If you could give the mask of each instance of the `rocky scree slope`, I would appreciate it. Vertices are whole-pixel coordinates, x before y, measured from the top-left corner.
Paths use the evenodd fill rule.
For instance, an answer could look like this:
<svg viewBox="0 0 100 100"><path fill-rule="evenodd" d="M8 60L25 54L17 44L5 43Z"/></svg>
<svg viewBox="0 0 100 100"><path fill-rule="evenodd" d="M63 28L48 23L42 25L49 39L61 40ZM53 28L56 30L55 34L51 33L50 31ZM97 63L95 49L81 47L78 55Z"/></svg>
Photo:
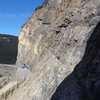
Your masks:
<svg viewBox="0 0 100 100"><path fill-rule="evenodd" d="M100 53L99 51L100 47L99 42L100 44L100 26L99 22L100 18L100 1L98 0L46 0L44 4L36 10L34 14L32 16L22 28L20 33L19 36L18 53L16 67L17 65L16 74L13 78L19 81L25 80L25 82L21 85L19 89L15 91L15 92L9 100L65 100L99 100L98 97L99 99L100 88L98 91L98 87L100 87L100 71L99 73L100 66Z"/></svg>
<svg viewBox="0 0 100 100"><path fill-rule="evenodd" d="M0 64L15 64L16 62L18 47L18 38L15 36L8 35L0 34Z"/></svg>

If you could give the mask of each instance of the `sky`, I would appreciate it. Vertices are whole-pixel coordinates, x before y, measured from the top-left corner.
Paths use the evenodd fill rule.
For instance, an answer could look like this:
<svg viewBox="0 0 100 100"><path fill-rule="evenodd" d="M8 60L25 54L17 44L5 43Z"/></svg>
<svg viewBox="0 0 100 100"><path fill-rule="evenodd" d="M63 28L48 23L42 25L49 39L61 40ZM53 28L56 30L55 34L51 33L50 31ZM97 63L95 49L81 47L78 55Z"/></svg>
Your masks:
<svg viewBox="0 0 100 100"><path fill-rule="evenodd" d="M20 31L22 25L23 27L23 24L25 24L29 18L30 17L31 17L37 7L42 5L45 0L0 0L0 34L6 34L18 36L18 35Z"/></svg>

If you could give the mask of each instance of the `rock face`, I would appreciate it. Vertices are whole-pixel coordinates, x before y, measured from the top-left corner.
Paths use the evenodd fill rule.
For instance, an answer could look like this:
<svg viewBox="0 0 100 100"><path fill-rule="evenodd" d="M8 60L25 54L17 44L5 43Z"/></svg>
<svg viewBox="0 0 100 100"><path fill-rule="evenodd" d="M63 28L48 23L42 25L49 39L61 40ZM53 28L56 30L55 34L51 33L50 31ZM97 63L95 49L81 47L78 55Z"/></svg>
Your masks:
<svg viewBox="0 0 100 100"><path fill-rule="evenodd" d="M65 79L60 85L53 96L51 100L100 100L100 22L99 22L92 33L87 43L87 44L86 48L85 53L82 59L77 65L72 73L67 77ZM70 95L70 96L68 95L69 93Z"/></svg>
<svg viewBox="0 0 100 100"><path fill-rule="evenodd" d="M26 79L26 80L23 84L17 91L10 99L11 100L67 100L100 100L99 96L100 92L100 71L99 73L100 67L100 31L100 22L99 24L100 16L100 1L98 0L46 0L44 4L40 7L36 9L35 13L32 16L22 28L19 37L18 54L16 66L17 66L15 79L19 81Z"/></svg>
<svg viewBox="0 0 100 100"><path fill-rule="evenodd" d="M15 36L8 35L0 34L0 64L15 64L16 63L17 53L18 49L17 51L18 45L18 38Z"/></svg>

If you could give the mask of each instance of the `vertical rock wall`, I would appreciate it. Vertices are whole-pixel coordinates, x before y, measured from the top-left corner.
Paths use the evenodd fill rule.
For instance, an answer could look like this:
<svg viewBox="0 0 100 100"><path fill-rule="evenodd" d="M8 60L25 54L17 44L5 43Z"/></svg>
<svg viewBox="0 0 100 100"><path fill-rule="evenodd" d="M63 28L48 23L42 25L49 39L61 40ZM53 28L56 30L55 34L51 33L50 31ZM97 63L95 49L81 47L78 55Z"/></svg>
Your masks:
<svg viewBox="0 0 100 100"><path fill-rule="evenodd" d="M46 0L44 4L40 7L36 9L35 13L30 18L24 26L23 26L19 35L19 39L18 54L16 66L17 66L16 77L18 80L22 80L26 79L26 80L21 88L19 88L16 94L14 94L10 100L18 100L17 97L21 100L50 100L51 97L54 93L56 89L59 85L64 79L66 77L73 72L73 71L75 67L82 59L85 53L87 42L94 30L96 26L100 19L100 1L98 0ZM79 100L81 99L77 99L75 100Z"/></svg>

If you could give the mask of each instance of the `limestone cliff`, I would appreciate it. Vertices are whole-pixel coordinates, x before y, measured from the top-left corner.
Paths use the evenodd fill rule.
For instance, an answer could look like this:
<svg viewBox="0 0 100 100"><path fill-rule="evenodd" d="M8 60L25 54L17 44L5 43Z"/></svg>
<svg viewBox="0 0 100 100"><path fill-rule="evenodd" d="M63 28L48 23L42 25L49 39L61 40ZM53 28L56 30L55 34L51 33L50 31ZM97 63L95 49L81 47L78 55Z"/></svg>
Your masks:
<svg viewBox="0 0 100 100"><path fill-rule="evenodd" d="M18 54L16 66L17 66L15 78L19 81L26 80L10 99L11 100L50 100L52 96L52 100L100 100L96 98L94 94L92 99L91 95L95 93L92 92L95 88L91 91L92 87L92 84L96 85L97 87L100 86L99 76L100 72L99 73L100 67L100 61L97 59L100 59L100 51L99 53L100 45L99 47L100 39L100 24L96 24L99 23L100 17L100 1L98 0L46 0L44 4L41 7L37 8L35 12L30 18L27 22L22 28L19 37ZM65 83L62 85L60 85L61 83L65 78L67 78ZM91 78L95 78L94 82ZM97 60L97 65L92 62L96 63ZM95 73L93 69L97 69L95 71ZM98 83L95 83L97 79ZM59 91L59 85L61 86ZM56 92L56 90L58 86L58 90ZM74 68L76 70L73 72ZM98 80L97 78L98 75Z"/></svg>

